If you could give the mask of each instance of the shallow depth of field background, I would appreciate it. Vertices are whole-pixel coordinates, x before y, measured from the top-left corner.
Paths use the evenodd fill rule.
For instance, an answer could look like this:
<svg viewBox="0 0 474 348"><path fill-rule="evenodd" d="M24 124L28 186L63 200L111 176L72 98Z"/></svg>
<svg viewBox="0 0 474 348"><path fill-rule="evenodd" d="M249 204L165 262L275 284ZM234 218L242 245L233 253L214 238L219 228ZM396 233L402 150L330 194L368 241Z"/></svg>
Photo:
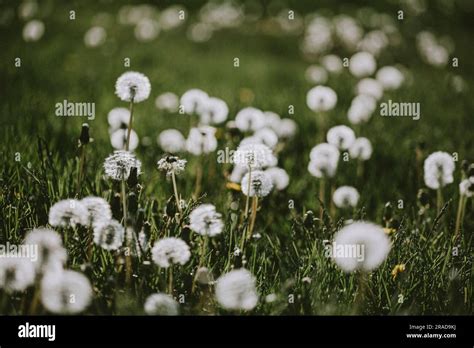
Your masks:
<svg viewBox="0 0 474 348"><path fill-rule="evenodd" d="M299 130L279 156L279 165L290 174L290 184L286 191L273 193L263 200L255 228L263 237L251 242L255 257L247 266L256 277L261 300L253 314L352 314L356 284L354 276L342 273L323 253L323 239L329 239L343 218L363 218L381 225L385 203L394 203L393 247L386 262L370 276L368 300L357 314L472 314L472 232L474 227L473 200L468 201L459 256L442 268L456 216L461 160L474 160L472 84L474 80L474 66L472 46L474 6L465 1L425 1L428 10L415 16L404 1L337 1L241 1L249 13L260 13L260 20L245 22L237 28L217 30L207 42L192 42L187 35L188 26L197 21L198 11L205 1L185 1L187 20L179 28L161 32L152 42L138 42L131 26L120 25L117 20L118 11L124 4L118 1L41 1L37 17L45 23L45 34L39 42L24 43L21 32L25 22L17 17L17 1L0 1L0 242L20 242L28 229L46 225L49 207L58 200L75 197L77 143L82 123L88 121L94 141L89 147L83 193L109 198L111 185L103 176L102 162L113 150L109 140L107 114L114 107L127 105L114 95L114 83L125 70L136 70L148 76L153 87L150 99L135 105L134 128L140 138L140 145L135 152L143 164L141 205L151 226L151 241L159 238L164 206L172 193L172 186L156 168L156 162L163 154L156 142L157 135L164 129L177 128L186 136L189 128L189 116L158 111L153 103L157 95L169 91L181 95L190 88L199 88L228 102L231 120L241 108L251 105L296 120ZM386 48L377 60L378 66L401 64L410 73L406 84L396 92L385 93L383 100L421 103L421 119L380 117L377 109L368 125L363 125L357 135L369 138L374 148L372 158L366 162L364 178L356 179L354 163L340 162L334 185L354 185L361 194L360 208L352 217L340 212L328 228L302 228L303 214L310 209L318 213L317 182L307 171L310 149L320 141L315 115L306 106L306 93L313 85L305 79L305 68L318 61L305 58L300 49L302 35L282 33L270 18L285 8L292 8L299 17L318 11L330 17L342 13L355 16L359 8L367 6L393 17L401 35L399 45ZM132 294L126 289L114 289L113 270L99 264L84 266L79 246L71 246L68 267L85 273L94 285L95 297L86 314L111 314L107 301L116 290L119 298L115 314L142 313L144 299L165 284L154 266L140 267L139 279ZM459 154L454 183L444 189L445 200L453 199L439 227L433 231L434 207L428 217L418 218L417 191L425 185L417 178L415 150L419 143L424 143L424 156L439 150ZM415 36L421 29L451 37L454 50L450 56L459 58L459 67L436 68L423 62L415 47ZM230 169L216 162L216 153L204 160L205 171L211 164L216 172L211 176L205 172L203 184L204 202L213 203L229 222L230 204L235 199L243 206L243 194L227 189L223 171ZM338 94L338 106L329 115L329 126L348 124L347 112L357 80L345 69L339 76L331 76L326 84ZM82 117L55 117L55 104L64 100L75 102L95 102L96 118L92 122ZM225 232L213 240L211 264L215 278L224 272L227 255L236 247ZM184 198L189 199L194 188L196 163L203 160L184 153L189 164L178 178L178 185ZM99 19L107 32L106 44L96 48L85 47L83 38L86 31ZM176 271L175 292L179 294L189 287L189 275L198 258L195 253L193 261ZM191 298L181 309L184 314L226 313L218 308L204 309L198 306L198 298ZM407 269L393 281L390 271L398 263L406 263ZM464 84L462 91L456 91L451 82L454 75L462 77ZM262 299L271 292L278 295L278 301L267 305ZM158 12L174 2L158 1ZM399 9L405 10L405 20L397 21L396 16ZM310 261L313 245L319 249L318 256ZM196 240L189 237L192 252L197 250ZM225 146L222 127L218 150ZM334 50L341 57L350 57L350 52ZM69 10L76 10L76 20L69 20ZM131 58L131 68L124 68L124 58ZM430 191L431 205L435 206L436 192ZM21 57L21 68L14 67L15 57ZM240 58L240 68L233 67L234 57ZM294 105L295 115L288 115L288 105ZM399 199L404 201L404 209L395 209ZM287 301L289 294L295 294L294 304ZM294 201L294 210L288 208L289 199ZM15 153L20 153L21 161L15 161Z"/></svg>

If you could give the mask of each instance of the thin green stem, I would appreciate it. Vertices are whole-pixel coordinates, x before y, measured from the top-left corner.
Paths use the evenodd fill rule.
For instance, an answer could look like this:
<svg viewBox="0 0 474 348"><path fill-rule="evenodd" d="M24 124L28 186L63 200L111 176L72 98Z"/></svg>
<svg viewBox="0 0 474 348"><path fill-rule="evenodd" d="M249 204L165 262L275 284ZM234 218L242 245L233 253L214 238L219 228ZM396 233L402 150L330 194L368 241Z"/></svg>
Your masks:
<svg viewBox="0 0 474 348"><path fill-rule="evenodd" d="M176 173L172 172L172 181L174 194L176 202L176 203L180 216L182 216L182 210L180 201L177 189L176 178L175 179L175 174Z"/></svg>
<svg viewBox="0 0 474 348"><path fill-rule="evenodd" d="M129 106L130 114L130 118L128 126L126 143L125 150L125 151L129 151L130 133L131 135L133 116L133 106L134 104L133 97L130 102L130 108Z"/></svg>

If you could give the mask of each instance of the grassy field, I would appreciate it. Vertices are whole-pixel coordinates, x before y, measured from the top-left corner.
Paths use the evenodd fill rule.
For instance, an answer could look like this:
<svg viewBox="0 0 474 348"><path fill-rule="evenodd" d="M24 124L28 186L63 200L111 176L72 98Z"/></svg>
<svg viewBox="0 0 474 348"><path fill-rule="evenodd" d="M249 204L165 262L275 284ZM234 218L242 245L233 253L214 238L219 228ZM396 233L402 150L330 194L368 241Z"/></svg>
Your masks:
<svg viewBox="0 0 474 348"><path fill-rule="evenodd" d="M155 166L164 153L155 141L160 132L173 127L187 135L193 117L157 110L154 103L156 96L169 91L180 95L194 87L227 101L231 120L241 108L251 105L296 120L299 132L284 145L277 164L291 176L288 188L262 199L254 231L262 236L248 241L243 255L233 255L248 222L240 222L246 196L226 186L230 165L217 163L216 153L200 157L182 153L188 164L176 183L183 198L191 204L182 217L183 221L195 203L192 199L198 165L204 167L201 202L214 204L225 220L224 232L211 240L204 262L216 277L243 265L256 277L260 303L249 313L269 315L338 314L472 314L472 238L474 215L472 199L468 200L460 238L453 244L462 160L474 161L472 84L474 80L474 63L471 58L474 29L459 1L448 17L437 4L416 18L406 12L404 21L395 21L401 37L399 44L386 48L377 60L378 66L401 64L406 68L407 82L398 90L385 93L382 99L421 103L421 119L380 117L377 109L369 122L355 129L357 135L369 138L375 151L364 165L363 176L356 175L355 161L341 162L330 186L352 185L361 195L358 207L352 212L327 210L324 220L309 222L307 211L319 216L318 189L320 182L307 171L310 150L322 137L315 113L306 106L306 92L315 85L305 80L305 68L318 61L305 58L300 49L302 36L274 31L268 16L236 28L217 30L209 41L200 43L189 40L186 33L204 2L189 1L186 23L175 29L160 33L154 41L137 42L132 27L116 23L120 3L41 1L38 16L45 24L45 34L38 42L24 42L21 31L26 21L17 17L16 2L0 1L0 10L5 13L1 31L0 68L1 169L0 182L0 243L21 243L28 229L48 225L48 210L57 200L98 195L112 203L120 188L104 177L103 161L113 150L109 139L107 113L116 106L129 107L114 94L115 80L128 69L144 73L151 81L151 97L135 106L134 128L141 140L135 153L143 165L137 192L139 213L134 216L134 228L144 226L150 245L164 236L178 236L189 244L192 258L185 265L173 267L172 295L180 302L181 314L229 314L214 301L212 286L200 286L192 293L193 274L198 266L202 239L169 213L174 203L171 183ZM86 247L91 233L90 229L56 229L63 236L68 255L67 268L84 273L93 285L93 299L84 314L142 314L144 300L154 292L168 292L170 272L151 263L150 251L133 259L132 284L125 284L121 252L109 252L95 245L92 258L87 260ZM391 229L392 248L384 264L368 275L363 299L356 295L361 292L358 273L343 273L330 258L325 257L323 240L331 240L347 219L370 221ZM424 187L422 162L417 161L417 148L422 161L432 152L458 153L453 183L443 189L446 206L438 217L435 190L428 190L430 207L421 215L417 192ZM415 35L423 29L451 37L454 49L450 57L459 57L459 67L437 68L423 63L415 47ZM327 85L337 91L337 107L328 113L328 126L349 125L347 114L357 81L345 68L340 75L330 75ZM287 1L281 8L294 8L300 15L321 11L329 17L342 13L352 15L368 2L340 4ZM4 314L29 314L38 284L22 292L2 293ZM82 117L56 117L54 105L64 100L95 103L96 119L88 121ZM108 31L104 45L93 48L84 46L83 35L92 25L97 12L111 15L101 25ZM87 146L84 179L79 193L76 189L79 155L78 140L83 122L88 122L93 142ZM237 148L239 139L230 137L222 124L217 131L218 149ZM392 2L376 4L376 9L396 18L398 6ZM462 77L466 86L462 92L455 91L450 82L454 74ZM396 264L406 264L406 270L394 278L391 273ZM337 46L334 52L343 58L353 54ZM264 301L267 294L277 294L274 302ZM69 10L76 10L76 20L69 20ZM452 257L452 247L459 245L459 255ZM392 216L387 215L386 203L392 203ZM131 68L124 67L124 58L130 58ZM34 314L47 312L40 304ZM294 105L295 114L288 114L288 105ZM21 58L21 67L14 66L16 57ZM238 202L238 209L231 209L231 202ZM240 61L239 67L233 67L236 56ZM121 219L120 207L114 218Z"/></svg>

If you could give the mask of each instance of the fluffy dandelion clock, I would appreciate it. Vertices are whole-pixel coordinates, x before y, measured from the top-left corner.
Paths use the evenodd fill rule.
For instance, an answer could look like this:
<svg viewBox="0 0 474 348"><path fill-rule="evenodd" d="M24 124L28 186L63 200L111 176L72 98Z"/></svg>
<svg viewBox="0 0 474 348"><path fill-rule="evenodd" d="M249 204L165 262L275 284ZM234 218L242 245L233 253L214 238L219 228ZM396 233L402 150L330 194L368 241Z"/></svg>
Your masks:
<svg viewBox="0 0 474 348"><path fill-rule="evenodd" d="M269 166L275 163L275 157L269 147L263 144L255 143L248 143L238 147L234 154L232 159L234 164L252 168L260 168Z"/></svg>
<svg viewBox="0 0 474 348"><path fill-rule="evenodd" d="M133 154L127 151L120 150L115 152L105 159L104 164L104 168L106 176L111 179L119 181L123 180L127 180L130 174L132 168L137 168L137 173L140 173L141 163Z"/></svg>
<svg viewBox="0 0 474 348"><path fill-rule="evenodd" d="M179 97L175 94L171 92L165 92L157 97L155 100L155 105L158 110L164 110L171 113L177 112L179 107Z"/></svg>
<svg viewBox="0 0 474 348"><path fill-rule="evenodd" d="M474 195L474 177L472 177L468 179L464 179L459 185L460 195L467 197L473 197Z"/></svg>
<svg viewBox="0 0 474 348"><path fill-rule="evenodd" d="M260 110L256 108L252 107L246 107L238 112L235 119L235 124L242 132L255 131L265 126L266 120L265 114Z"/></svg>
<svg viewBox="0 0 474 348"><path fill-rule="evenodd" d="M287 118L283 118L278 124L275 130L275 131L279 138L286 139L293 137L296 134L298 127L295 121L291 119Z"/></svg>
<svg viewBox="0 0 474 348"><path fill-rule="evenodd" d="M118 221L114 220L107 221L103 221L95 225L94 230L94 243L107 250L115 250L119 249L122 245L124 240L124 229L122 225Z"/></svg>
<svg viewBox="0 0 474 348"><path fill-rule="evenodd" d="M264 127L270 128L274 130L275 130L278 128L278 124L281 122L281 118L280 117L277 113L270 111L266 111L264 112L265 120L265 125Z"/></svg>
<svg viewBox="0 0 474 348"><path fill-rule="evenodd" d="M266 127L262 128L255 132L254 137L260 139L263 144L273 149L278 143L278 138L277 134L271 129Z"/></svg>
<svg viewBox="0 0 474 348"><path fill-rule="evenodd" d="M28 22L27 22L23 29L23 39L27 42L34 42L40 40L43 35L45 31L45 26L43 22L39 20L32 20Z"/></svg>
<svg viewBox="0 0 474 348"><path fill-rule="evenodd" d="M380 266L384 261L388 255L391 248L391 244L389 239L381 226L371 223L359 221L350 224L342 228L334 237L334 244L340 248L333 250L333 259L338 266L345 272L352 272L358 270L369 272Z"/></svg>
<svg viewBox="0 0 474 348"><path fill-rule="evenodd" d="M178 264L183 265L187 263L190 258L191 254L188 245L182 240L178 238L171 237L158 240L152 249L152 258L155 263L159 266L163 268L167 268L174 264Z"/></svg>
<svg viewBox="0 0 474 348"><path fill-rule="evenodd" d="M355 97L352 101L348 111L348 119L350 123L355 125L363 123L368 121L377 107L377 102L375 98L369 95L361 94Z"/></svg>
<svg viewBox="0 0 474 348"><path fill-rule="evenodd" d="M68 270L64 270L59 272L50 272L43 277L41 284L41 300L44 307L50 312L60 314L76 314L85 310L91 301L92 297L92 288L90 283L86 276L78 272Z"/></svg>
<svg viewBox="0 0 474 348"><path fill-rule="evenodd" d="M365 52L358 52L353 55L350 59L349 64L349 70L355 77L359 78L368 76L372 75L375 71L377 66L375 59L371 53Z"/></svg>
<svg viewBox="0 0 474 348"><path fill-rule="evenodd" d="M115 92L118 97L122 100L128 102L133 101L134 103L138 103L145 100L149 97L151 90L151 85L149 79L144 74L137 72L130 71L122 74L117 80L115 86Z"/></svg>
<svg viewBox="0 0 474 348"><path fill-rule="evenodd" d="M325 112L331 110L336 106L337 100L337 96L333 89L325 86L317 86L308 91L306 98L307 105L312 111L317 112Z"/></svg>
<svg viewBox="0 0 474 348"><path fill-rule="evenodd" d="M201 235L207 235L212 237L221 233L223 229L224 225L221 214L217 212L215 206L211 204L202 204L197 207L190 213L189 217L190 225L189 225L191 230Z"/></svg>
<svg viewBox="0 0 474 348"><path fill-rule="evenodd" d="M192 154L197 156L210 153L217 149L217 140L215 136L216 128L209 126L203 126L196 128L191 128L189 135L186 141L186 148L188 152Z"/></svg>
<svg viewBox="0 0 474 348"><path fill-rule="evenodd" d="M333 177L335 174L337 169L340 153L337 147L333 145L326 143L316 145L311 151L310 154L310 162L308 166L308 170L310 174L318 178L329 177Z"/></svg>
<svg viewBox="0 0 474 348"><path fill-rule="evenodd" d="M135 36L138 41L147 42L155 39L158 35L160 31L160 28L157 21L150 18L144 18L139 21L135 27L134 32Z"/></svg>
<svg viewBox="0 0 474 348"><path fill-rule="evenodd" d="M186 140L180 131L173 129L168 129L161 132L158 137L158 143L162 150L169 153L176 153L184 151L186 146Z"/></svg>
<svg viewBox="0 0 474 348"><path fill-rule="evenodd" d="M256 282L254 277L247 269L238 269L225 274L218 278L215 290L216 299L223 308L231 310L251 310L258 304L258 294L256 288Z"/></svg>
<svg viewBox="0 0 474 348"><path fill-rule="evenodd" d="M193 114L198 112L204 105L207 101L209 97L207 93L199 89L190 89L181 96L180 103L185 113L189 114Z"/></svg>
<svg viewBox="0 0 474 348"><path fill-rule="evenodd" d="M451 155L445 152L437 151L428 156L424 163L424 179L426 186L432 189L438 189L443 187L447 184L453 183L453 173L455 168L455 164L453 159Z"/></svg>
<svg viewBox="0 0 474 348"><path fill-rule="evenodd" d="M248 171L248 167L241 165L235 165L230 175L229 176L229 181L236 183L240 183L241 182L243 177Z"/></svg>
<svg viewBox="0 0 474 348"><path fill-rule="evenodd" d="M124 149L126 144L128 131L125 129L118 129L111 134L110 139L112 147L117 150L121 150ZM129 151L133 151L138 147L139 143L139 139L137 133L132 129L130 132L130 134Z"/></svg>
<svg viewBox="0 0 474 348"><path fill-rule="evenodd" d="M383 86L384 90L395 90L399 88L403 84L404 80L404 76L402 72L398 69L389 65L378 70L376 74L376 78L380 83Z"/></svg>
<svg viewBox="0 0 474 348"><path fill-rule="evenodd" d="M130 121L130 111L126 108L120 107L116 107L118 108L114 108L109 112L107 117L109 125L111 130L114 131L120 128L126 128L128 125Z"/></svg>
<svg viewBox="0 0 474 348"><path fill-rule="evenodd" d="M372 78L364 78L359 81L356 86L356 93L359 94L371 96L377 100L381 99L383 95L383 87L381 83L377 80Z"/></svg>
<svg viewBox="0 0 474 348"><path fill-rule="evenodd" d="M35 277L35 265L30 259L18 257L0 257L0 289L4 289L8 293L16 291L22 291L34 283Z"/></svg>
<svg viewBox="0 0 474 348"><path fill-rule="evenodd" d="M200 116L200 122L205 125L210 124L219 124L223 122L227 119L229 111L228 107L226 102L218 98L210 97L203 103L198 107L198 113Z"/></svg>
<svg viewBox="0 0 474 348"><path fill-rule="evenodd" d="M27 234L23 243L25 245L36 245L38 249L37 254L37 259L34 263L37 271L44 272L51 269L61 269L67 259L67 253L63 245L61 237L58 233L53 230L45 228L37 228L39 229L34 229Z"/></svg>
<svg viewBox="0 0 474 348"><path fill-rule="evenodd" d="M104 199L100 197L94 197L93 196L84 198L80 201L87 209L89 213L89 221L91 226L104 221L108 221L112 218L112 214L110 206L108 202Z"/></svg>
<svg viewBox="0 0 474 348"><path fill-rule="evenodd" d="M49 213L49 225L56 227L74 227L77 225L89 226L89 212L86 206L79 201L74 199L68 199L66 200L62 200L56 203L50 208Z"/></svg>
<svg viewBox="0 0 474 348"><path fill-rule="evenodd" d="M173 173L176 175L180 174L185 168L187 161L176 156L167 156L165 157L160 159L157 163L158 169L162 171L165 171L167 176L171 176Z"/></svg>
<svg viewBox="0 0 474 348"><path fill-rule="evenodd" d="M334 191L332 199L335 205L339 208L347 208L351 207L354 208L357 204L359 200L360 196L358 191L354 187L348 186L341 186Z"/></svg>
<svg viewBox="0 0 474 348"><path fill-rule="evenodd" d="M321 58L321 63L322 65L328 72L333 73L339 73L343 68L343 63L340 57L339 57L335 55L327 55Z"/></svg>
<svg viewBox="0 0 474 348"><path fill-rule="evenodd" d="M311 83L318 84L325 84L328 78L328 74L326 70L322 67L317 65L311 65L306 69L305 74L306 79Z"/></svg>
<svg viewBox="0 0 474 348"><path fill-rule="evenodd" d="M166 294L162 293L151 294L145 301L144 308L145 312L149 315L174 316L179 314L179 304L170 296Z"/></svg>
<svg viewBox="0 0 474 348"><path fill-rule="evenodd" d="M269 175L276 190L280 191L286 189L289 184L289 177L287 173L284 169L276 167L272 167L265 170L265 173Z"/></svg>
<svg viewBox="0 0 474 348"><path fill-rule="evenodd" d="M84 40L84 42L87 47L91 47L91 48L100 46L105 43L106 39L106 32L104 28L100 26L95 26L91 28L85 33Z"/></svg>
<svg viewBox="0 0 474 348"><path fill-rule="evenodd" d="M264 197L268 195L271 191L273 187L272 179L270 175L263 171L257 170L251 172L251 175L248 173L245 174L241 182L241 188L244 195L251 197Z"/></svg>
<svg viewBox="0 0 474 348"><path fill-rule="evenodd" d="M357 159L364 161L368 160L371 157L373 150L371 143L367 138L363 137L358 137L354 142L349 149L349 153L352 158Z"/></svg>
<svg viewBox="0 0 474 348"><path fill-rule="evenodd" d="M351 147L355 140L355 135L354 131L350 128L341 124L340 126L336 126L331 128L327 133L327 142L337 147L341 150L346 150Z"/></svg>

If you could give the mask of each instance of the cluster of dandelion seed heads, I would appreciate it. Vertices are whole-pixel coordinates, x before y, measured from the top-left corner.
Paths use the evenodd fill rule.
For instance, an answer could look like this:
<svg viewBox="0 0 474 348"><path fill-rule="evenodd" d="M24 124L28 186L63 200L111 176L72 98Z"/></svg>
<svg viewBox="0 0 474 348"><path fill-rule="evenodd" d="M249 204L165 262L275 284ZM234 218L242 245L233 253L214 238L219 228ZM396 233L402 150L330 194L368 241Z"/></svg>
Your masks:
<svg viewBox="0 0 474 348"><path fill-rule="evenodd" d="M234 164L242 166L249 167L254 169L258 169L263 167L267 167L276 162L276 159L269 147L263 144L257 143L250 143L248 144L240 145L234 153L232 160Z"/></svg>
<svg viewBox="0 0 474 348"><path fill-rule="evenodd" d="M179 306L177 302L170 296L166 294L162 293L157 293L149 296L146 300L144 305L144 309L147 314L151 315L174 316L179 314Z"/></svg>
<svg viewBox="0 0 474 348"><path fill-rule="evenodd" d="M76 225L80 225L87 226L90 220L89 213L88 209L81 201L73 199L69 199L65 200L62 200L56 203L50 208L49 213L49 218L48 220L50 225L56 227L76 227Z"/></svg>
<svg viewBox="0 0 474 348"><path fill-rule="evenodd" d="M338 165L340 153L337 147L333 145L326 143L316 145L311 151L310 154L310 161L308 165L308 170L310 174L318 178L331 177L335 175Z"/></svg>
<svg viewBox="0 0 474 348"><path fill-rule="evenodd" d="M165 157L160 159L157 163L158 169L165 172L167 176L171 176L173 174L177 175L184 171L187 161L176 156L167 156Z"/></svg>
<svg viewBox="0 0 474 348"><path fill-rule="evenodd" d="M29 232L25 237L23 244L28 245L36 245L38 249L37 261L34 263L37 270L41 272L45 272L51 269L61 269L67 260L67 253L63 245L61 237L56 231L45 228L37 228Z"/></svg>

